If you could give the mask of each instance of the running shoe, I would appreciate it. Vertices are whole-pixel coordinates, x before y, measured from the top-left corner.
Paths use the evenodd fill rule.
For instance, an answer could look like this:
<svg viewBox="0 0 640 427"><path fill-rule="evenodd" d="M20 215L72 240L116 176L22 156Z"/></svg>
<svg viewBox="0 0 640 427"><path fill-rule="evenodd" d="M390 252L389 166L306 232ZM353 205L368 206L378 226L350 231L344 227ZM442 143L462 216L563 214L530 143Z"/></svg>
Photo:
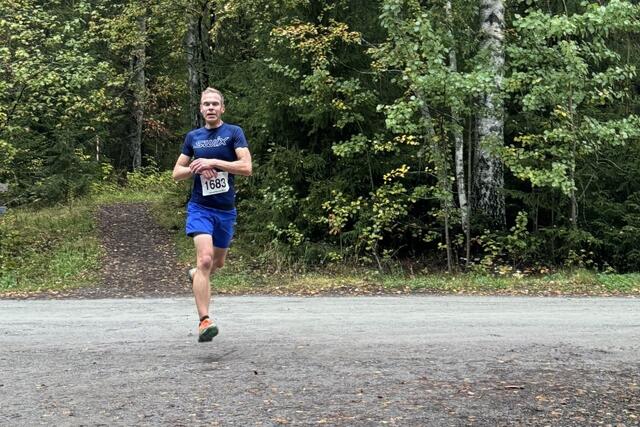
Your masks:
<svg viewBox="0 0 640 427"><path fill-rule="evenodd" d="M196 271L197 271L197 268L194 267L194 268L189 269L187 273L188 273L188 276L191 283L193 283L193 279Z"/></svg>
<svg viewBox="0 0 640 427"><path fill-rule="evenodd" d="M199 327L199 335L198 342L208 342L212 340L219 332L217 326L208 318L200 322Z"/></svg>

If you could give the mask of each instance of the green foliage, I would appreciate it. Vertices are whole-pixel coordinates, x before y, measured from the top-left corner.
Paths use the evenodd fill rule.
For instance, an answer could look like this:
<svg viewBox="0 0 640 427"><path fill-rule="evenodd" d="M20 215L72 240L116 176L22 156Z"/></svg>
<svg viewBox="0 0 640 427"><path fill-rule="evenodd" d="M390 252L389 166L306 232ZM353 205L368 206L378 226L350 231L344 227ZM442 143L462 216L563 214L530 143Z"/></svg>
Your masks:
<svg viewBox="0 0 640 427"><path fill-rule="evenodd" d="M131 137L133 122L131 110L136 102L143 102L143 112L142 159L152 159L163 169L172 166L178 153L179 145L189 125L186 118L188 91L186 84L186 72L184 46L184 37L187 27L186 7L195 7L192 2L160 0L142 1L136 0L116 1L98 0L92 8L90 26L90 36L99 51L98 55L111 66L112 73L104 95L113 102L103 111L105 122L111 125L107 136L101 140L103 153L119 171L131 168L128 143ZM145 88L135 88L135 61L142 46L145 52ZM140 101L134 95L135 89L140 91ZM144 30L139 26L144 22Z"/></svg>
<svg viewBox="0 0 640 427"><path fill-rule="evenodd" d="M143 191L158 192L162 193L175 191L177 189L182 189L183 186L173 180L171 171L160 171L157 165L153 159L148 159L146 166L142 167L135 171L126 173L126 188L135 191Z"/></svg>
<svg viewBox="0 0 640 427"><path fill-rule="evenodd" d="M317 1L224 0L213 4L212 51L201 52L210 61L206 70L209 83L225 92L227 112L224 120L244 127L254 159L254 176L237 180L239 212L238 239L257 266L273 265L275 270L341 263L374 264L381 269L403 259L440 266L448 242L455 260L464 256L463 213L457 206L453 150L464 136L465 173L475 174L474 142L476 118L483 112L480 97L496 84L479 48L477 1L421 2L414 0L341 0L329 3ZM95 200L165 200L158 215L169 228L182 230L188 183L175 184L168 175L189 125L186 55L183 42L189 16L200 14L199 2L156 0L85 0L73 1L13 0L0 4L0 182L10 183L10 193L0 196L12 208L25 204L53 205L90 192ZM471 228L477 234L469 255L490 270L548 266L586 267L607 271L640 271L638 185L632 178L640 174L640 104L638 94L640 5L620 0L597 2L527 0L508 3L504 91L494 97L505 109L505 146L497 152L506 164L507 231L485 230L479 218L472 217ZM131 174L128 146L134 127L133 62L142 47L146 53L142 150L144 168ZM10 229L2 228L0 257L20 250ZM57 266L71 265L71 252L56 261ZM4 282L16 282L7 270Z"/></svg>
<svg viewBox="0 0 640 427"><path fill-rule="evenodd" d="M613 0L604 7L586 3L582 11L571 15L556 15L533 9L524 16L517 15L513 23L515 38L508 48L512 72L505 86L517 99L516 103L527 121L535 123L531 131L524 129L517 131L512 144L503 150L503 158L517 178L531 181L533 186L557 188L567 195L576 190L576 176L583 162L609 145L621 145L640 137L640 117L626 112L620 117L612 118L611 110L630 97L631 83L636 77L635 66L624 63L622 56L606 42L609 37L640 33L640 8L628 2Z"/></svg>
<svg viewBox="0 0 640 427"><path fill-rule="evenodd" d="M123 202L153 202L154 204L163 203L168 210L162 222L166 227L176 229L184 225L184 208L190 195L190 183L186 181L177 182L173 180L171 171L161 171L153 159L146 159L146 165L133 172L128 172L123 176L119 176L111 164L107 163L101 163L100 178L92 183L89 195L91 200L96 203Z"/></svg>
<svg viewBox="0 0 640 427"><path fill-rule="evenodd" d="M486 271L493 272L498 271L504 271L505 266L509 266L513 269L517 268L522 269L529 266L535 265L539 261L538 257L542 243L540 237L531 234L528 230L528 218L527 214L523 212L519 212L516 218L515 225L509 229L509 233L494 232L487 230L475 240L482 247L484 255L480 261L480 265Z"/></svg>
<svg viewBox="0 0 640 427"><path fill-rule="evenodd" d="M90 2L77 2L72 10L62 1L48 1L46 7L34 0L18 0L0 5L0 37L2 44L0 51L0 126L0 150L12 160L11 167L3 160L0 169L0 178L12 183L12 197L15 203L40 201L49 203L75 196L86 191L94 173L94 166L87 152L91 145L95 130L101 127L105 116L102 109L109 107L109 100L105 98L104 87L109 85L110 65L89 53L92 42L86 34L90 11Z"/></svg>
<svg viewBox="0 0 640 427"><path fill-rule="evenodd" d="M392 82L403 90L398 97L387 103L379 103L377 110L384 113L386 128L396 136L381 147L401 158L414 175L406 183L409 193L413 193L404 209L421 220L415 222L412 236L426 235L431 242L439 235L445 248L453 246L448 236L450 229L460 224L462 213L455 208L453 183L455 178L453 153L462 138L464 124L480 109L475 100L482 94L489 91L493 83L490 71L475 64L475 58L459 55L467 52L459 47L471 30L468 24L444 4L422 5L419 1L405 0L385 0L382 4L381 25L387 32L387 39L379 45L368 50L374 59L372 66L382 78L389 75ZM456 40L452 28L458 28L455 34L463 38Z"/></svg>
<svg viewBox="0 0 640 427"><path fill-rule="evenodd" d="M512 97L513 117L513 143L505 147L502 153L504 161L516 177L530 182L534 188L544 189L552 202L545 205L534 202L533 209L551 212L552 223L535 224L542 241L540 257L548 263L591 268L627 270L630 265L637 265L630 243L619 247L624 235L620 230L628 228L634 214L626 215L626 205L620 202L631 195L616 184L637 167L619 154L627 151L636 152L635 146L640 138L640 120L635 109L631 107L637 100L632 88L637 82L637 64L628 59L629 43L624 47L626 54L617 41L636 37L640 29L640 7L626 1L611 1L604 5L586 2L555 13L533 7L515 16L513 38L507 49L511 71L505 86ZM554 190L558 190L570 200L558 203ZM567 222L580 220L582 227L575 223L568 227ZM578 214L570 219L569 209Z"/></svg>

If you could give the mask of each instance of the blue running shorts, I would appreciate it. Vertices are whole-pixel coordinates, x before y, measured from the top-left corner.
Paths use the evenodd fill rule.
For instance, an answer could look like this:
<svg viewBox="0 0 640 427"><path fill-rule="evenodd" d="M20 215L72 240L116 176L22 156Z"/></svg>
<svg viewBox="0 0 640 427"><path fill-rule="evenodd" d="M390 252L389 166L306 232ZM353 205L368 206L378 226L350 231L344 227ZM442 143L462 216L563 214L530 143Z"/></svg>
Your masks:
<svg viewBox="0 0 640 427"><path fill-rule="evenodd" d="M191 237L200 234L207 234L212 235L214 246L223 249L229 248L234 232L237 216L237 212L235 208L228 211L206 207L189 201L187 207L186 234Z"/></svg>

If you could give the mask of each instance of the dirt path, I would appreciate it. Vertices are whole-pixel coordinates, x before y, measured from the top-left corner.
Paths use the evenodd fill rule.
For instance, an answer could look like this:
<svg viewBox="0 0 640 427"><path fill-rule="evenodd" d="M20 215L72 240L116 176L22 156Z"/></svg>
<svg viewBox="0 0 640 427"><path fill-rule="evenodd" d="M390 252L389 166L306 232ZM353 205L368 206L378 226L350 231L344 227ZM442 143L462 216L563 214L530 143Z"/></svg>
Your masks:
<svg viewBox="0 0 640 427"><path fill-rule="evenodd" d="M167 231L158 226L144 203L105 205L97 211L97 218L104 254L101 274L102 282L99 287L78 289L68 293L68 297L95 298L111 298L188 295L190 291L184 272L184 267L178 263L172 238Z"/></svg>
<svg viewBox="0 0 640 427"><path fill-rule="evenodd" d="M157 224L151 215L145 203L120 203L99 207L96 215L101 243L104 255L101 261L102 268L100 274L101 282L97 286L25 295L25 299L98 298L164 297L171 296L185 296L191 294L190 286L185 277L185 266L179 265L171 235Z"/></svg>

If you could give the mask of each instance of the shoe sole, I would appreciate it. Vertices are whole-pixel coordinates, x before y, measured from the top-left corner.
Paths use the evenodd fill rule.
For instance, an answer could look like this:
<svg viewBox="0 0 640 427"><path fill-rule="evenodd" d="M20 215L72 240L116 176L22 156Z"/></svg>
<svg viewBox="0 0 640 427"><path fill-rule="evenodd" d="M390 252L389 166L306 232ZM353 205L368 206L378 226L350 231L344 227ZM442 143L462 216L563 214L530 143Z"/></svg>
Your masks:
<svg viewBox="0 0 640 427"><path fill-rule="evenodd" d="M187 276L190 282L193 283L193 277L195 273L197 270L196 268L192 268L187 270Z"/></svg>
<svg viewBox="0 0 640 427"><path fill-rule="evenodd" d="M198 342L210 342L217 335L219 331L216 325L212 325L203 331L199 334Z"/></svg>

